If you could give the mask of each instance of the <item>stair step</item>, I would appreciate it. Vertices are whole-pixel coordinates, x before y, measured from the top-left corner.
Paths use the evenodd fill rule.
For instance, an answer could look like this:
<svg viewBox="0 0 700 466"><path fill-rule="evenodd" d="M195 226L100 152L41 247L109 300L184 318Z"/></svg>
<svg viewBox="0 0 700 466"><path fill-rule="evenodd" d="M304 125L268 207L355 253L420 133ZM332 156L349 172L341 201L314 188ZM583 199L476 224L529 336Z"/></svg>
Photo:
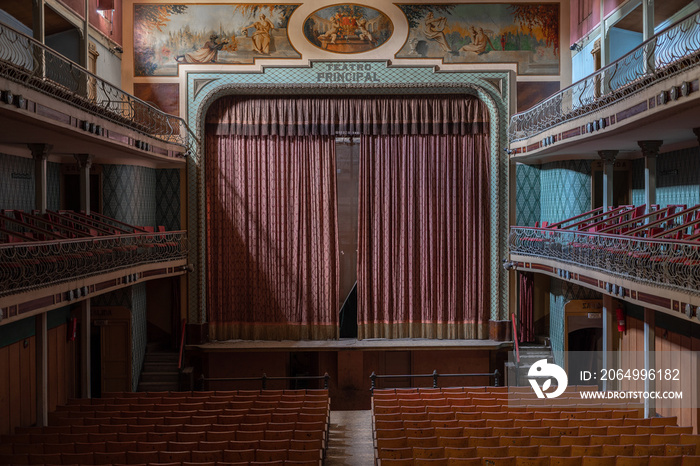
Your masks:
<svg viewBox="0 0 700 466"><path fill-rule="evenodd" d="M145 371L152 372L163 372L178 371L178 362L153 362L147 361L143 363L142 371L147 372Z"/></svg>
<svg viewBox="0 0 700 466"><path fill-rule="evenodd" d="M179 390L179 384L170 382L171 383L155 382L144 382L140 382L138 387L138 391L148 391L152 392L165 391L175 391Z"/></svg>
<svg viewBox="0 0 700 466"><path fill-rule="evenodd" d="M152 373L146 372L141 374L141 381L146 382L158 382L160 383L173 382L177 383L179 380L179 373L170 373L166 372L162 373L160 372Z"/></svg>

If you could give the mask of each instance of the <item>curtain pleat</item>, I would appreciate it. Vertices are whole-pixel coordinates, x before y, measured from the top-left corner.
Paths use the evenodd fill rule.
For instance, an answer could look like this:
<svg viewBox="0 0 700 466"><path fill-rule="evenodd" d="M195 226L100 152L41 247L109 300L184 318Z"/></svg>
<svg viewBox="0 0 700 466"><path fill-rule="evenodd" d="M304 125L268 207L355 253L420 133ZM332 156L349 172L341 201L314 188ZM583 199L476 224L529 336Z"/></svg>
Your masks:
<svg viewBox="0 0 700 466"><path fill-rule="evenodd" d="M218 340L237 339L292 340L337 338L338 248L335 173L335 140L329 137L221 136L207 134L206 192L207 196L207 310L211 337Z"/></svg>
<svg viewBox="0 0 700 466"><path fill-rule="evenodd" d="M489 309L489 157L488 114L484 104L472 96L293 97L228 97L214 103L206 116L207 315L212 339L326 339L338 337L337 316L339 261L336 203L335 135L361 135L358 253L358 325L360 338L436 338L457 339L488 338Z"/></svg>
<svg viewBox="0 0 700 466"><path fill-rule="evenodd" d="M331 97L327 96L300 98L278 97L233 97L219 100L213 104L206 121L207 131L220 135L266 135L289 136L362 134L367 135L412 134L438 135L443 134L475 134L488 133L488 113L486 108L478 99L468 96L386 96L370 97L348 96Z"/></svg>
<svg viewBox="0 0 700 466"><path fill-rule="evenodd" d="M488 337L489 304L489 190L488 135L405 135L365 136L361 138L359 203L358 306L358 321L360 338L403 338L482 339Z"/></svg>

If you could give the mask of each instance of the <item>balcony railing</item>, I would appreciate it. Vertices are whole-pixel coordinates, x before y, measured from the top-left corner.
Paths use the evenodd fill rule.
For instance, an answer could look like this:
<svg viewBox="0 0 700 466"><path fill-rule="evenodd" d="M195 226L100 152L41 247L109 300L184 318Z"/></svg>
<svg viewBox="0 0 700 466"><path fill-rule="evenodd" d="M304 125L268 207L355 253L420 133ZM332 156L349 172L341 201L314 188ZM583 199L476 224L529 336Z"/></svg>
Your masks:
<svg viewBox="0 0 700 466"><path fill-rule="evenodd" d="M156 139L182 146L193 153L197 150L196 138L183 119L166 113L127 93L45 46L39 42L3 24L0 24L0 76L21 84L67 102L83 110Z"/></svg>
<svg viewBox="0 0 700 466"><path fill-rule="evenodd" d="M511 254L515 254L555 260L564 263L583 267L633 281L682 291L698 295L700 291L700 241L671 240L625 236L542 228L512 227L509 239Z"/></svg>
<svg viewBox="0 0 700 466"><path fill-rule="evenodd" d="M12 243L0 244L0 297L60 283L116 271L145 264L183 260L187 259L187 239L185 230L173 232L129 234L53 241Z"/></svg>
<svg viewBox="0 0 700 466"><path fill-rule="evenodd" d="M511 143L530 138L552 127L572 119L588 115L601 109L628 98L651 85L687 70L700 62L700 11L688 16L646 41L623 57L548 98L529 110L515 115L511 119L509 127L509 139Z"/></svg>

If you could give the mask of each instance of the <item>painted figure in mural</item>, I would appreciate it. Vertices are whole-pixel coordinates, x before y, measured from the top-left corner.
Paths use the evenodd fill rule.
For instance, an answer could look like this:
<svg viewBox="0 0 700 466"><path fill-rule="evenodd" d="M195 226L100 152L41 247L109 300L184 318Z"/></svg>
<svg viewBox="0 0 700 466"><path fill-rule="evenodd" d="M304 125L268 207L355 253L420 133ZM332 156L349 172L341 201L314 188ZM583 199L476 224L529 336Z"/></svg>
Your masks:
<svg viewBox="0 0 700 466"><path fill-rule="evenodd" d="M341 18L340 13L336 13L331 19L331 28L323 34L318 36L318 40L330 39L332 44L335 44L339 33L341 32Z"/></svg>
<svg viewBox="0 0 700 466"><path fill-rule="evenodd" d="M367 20L363 18L357 21L357 27L359 30L359 39L368 41L373 44L374 40L371 34L367 28Z"/></svg>
<svg viewBox="0 0 700 466"><path fill-rule="evenodd" d="M252 38L253 47L256 52L267 55L270 53L270 46L271 40L270 31L274 29L274 25L264 14L260 14L259 20L243 29L247 31L251 27L255 28Z"/></svg>
<svg viewBox="0 0 700 466"><path fill-rule="evenodd" d="M464 46L459 51L471 52L475 53L480 54L486 53L486 46L490 45L493 50L495 50L495 48L486 34L483 29L484 28L479 28L478 32L473 26L470 29L472 39L472 43Z"/></svg>
<svg viewBox="0 0 700 466"><path fill-rule="evenodd" d="M446 18L444 17L434 18L433 12L431 10L425 17L423 28L423 32L427 39L435 40L445 52L451 52L451 48L448 44L443 31L446 25Z"/></svg>
<svg viewBox="0 0 700 466"><path fill-rule="evenodd" d="M217 34L212 34L207 42L205 42L204 46L198 50L181 55L176 56L175 60L180 63L215 63L218 55L218 51L228 44L228 41L216 42L219 37Z"/></svg>

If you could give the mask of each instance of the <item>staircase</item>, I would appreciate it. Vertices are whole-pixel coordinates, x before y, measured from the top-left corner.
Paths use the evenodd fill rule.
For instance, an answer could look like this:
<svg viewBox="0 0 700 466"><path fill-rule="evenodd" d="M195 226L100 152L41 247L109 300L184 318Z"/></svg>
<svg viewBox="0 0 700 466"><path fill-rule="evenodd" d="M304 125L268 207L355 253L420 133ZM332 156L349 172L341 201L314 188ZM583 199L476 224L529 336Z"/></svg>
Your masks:
<svg viewBox="0 0 700 466"><path fill-rule="evenodd" d="M138 387L138 391L175 391L179 390L179 385L178 352L171 351L162 349L160 344L148 344Z"/></svg>
<svg viewBox="0 0 700 466"><path fill-rule="evenodd" d="M551 346L548 338L538 338L538 343L532 344L521 344L519 347L520 361L517 365L513 362L506 362L507 382L509 386L530 386L528 379L528 372L531 366L536 362L542 359L546 359L550 363L554 362Z"/></svg>

